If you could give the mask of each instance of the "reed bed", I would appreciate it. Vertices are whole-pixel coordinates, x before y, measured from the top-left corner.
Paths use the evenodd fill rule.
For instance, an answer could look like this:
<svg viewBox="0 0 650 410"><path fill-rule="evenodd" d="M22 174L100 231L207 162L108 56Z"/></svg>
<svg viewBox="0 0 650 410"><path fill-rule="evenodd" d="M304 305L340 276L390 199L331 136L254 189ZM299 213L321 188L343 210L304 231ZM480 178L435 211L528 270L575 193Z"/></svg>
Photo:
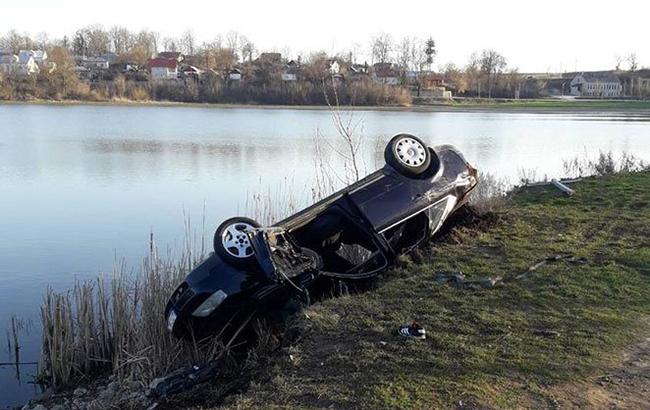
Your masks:
<svg viewBox="0 0 650 410"><path fill-rule="evenodd" d="M576 156L570 159L563 161L563 168L564 172L567 177L582 177L595 175L600 176L641 171L648 168L650 164L632 154L623 151L617 158L612 151L604 152L601 150L596 158L590 158L586 153L582 156Z"/></svg>
<svg viewBox="0 0 650 410"><path fill-rule="evenodd" d="M151 237L148 255L144 259L138 272L129 271L124 262L116 263L111 274L91 280L78 281L72 290L60 294L48 288L41 307L42 334L42 352L39 367L39 381L56 389L80 382L89 381L102 374L114 374L121 380L135 381L144 384L153 378L182 366L210 360L218 356L223 350L221 343L214 338L198 341L180 341L167 334L164 311L168 297L183 278L205 255L204 240L197 246L188 234L189 218L186 224L186 240L182 250L177 254L169 250L161 256Z"/></svg>

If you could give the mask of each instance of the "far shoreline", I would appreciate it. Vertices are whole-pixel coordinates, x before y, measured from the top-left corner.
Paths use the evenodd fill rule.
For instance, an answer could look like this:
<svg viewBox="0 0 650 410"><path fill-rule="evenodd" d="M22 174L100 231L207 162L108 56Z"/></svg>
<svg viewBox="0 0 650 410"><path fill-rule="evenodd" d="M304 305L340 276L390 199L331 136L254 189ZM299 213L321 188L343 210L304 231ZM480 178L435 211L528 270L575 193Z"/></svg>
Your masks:
<svg viewBox="0 0 650 410"><path fill-rule="evenodd" d="M428 104L414 104L406 106L395 105L373 106L341 106L343 110L356 111L413 112L420 113L452 112L467 113L509 113L532 114L583 114L629 116L637 116L650 117L650 101L644 101L626 100L622 101L610 100L571 101L553 100L510 100L505 102L467 102ZM173 107L231 109L297 110L315 111L330 110L328 105L301 105L238 103L198 103L194 102L118 100L104 101L70 100L55 100L35 99L33 100L0 100L0 105L82 106L123 106L146 107Z"/></svg>

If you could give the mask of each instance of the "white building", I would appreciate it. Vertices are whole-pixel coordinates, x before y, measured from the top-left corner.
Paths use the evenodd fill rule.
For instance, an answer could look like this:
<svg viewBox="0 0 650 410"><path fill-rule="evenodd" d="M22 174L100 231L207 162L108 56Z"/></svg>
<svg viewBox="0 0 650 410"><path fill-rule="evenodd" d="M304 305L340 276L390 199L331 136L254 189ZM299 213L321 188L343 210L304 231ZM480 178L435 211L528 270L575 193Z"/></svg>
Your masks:
<svg viewBox="0 0 650 410"><path fill-rule="evenodd" d="M177 79L178 77L178 61L174 59L160 58L154 58L149 61L149 65L151 72L151 80L155 81Z"/></svg>
<svg viewBox="0 0 650 410"><path fill-rule="evenodd" d="M41 65L47 62L48 58L48 53L44 50L30 50L31 53L34 60L37 64Z"/></svg>
<svg viewBox="0 0 650 410"><path fill-rule="evenodd" d="M340 73L340 66L337 60L331 60L329 66L329 70L330 74L334 75Z"/></svg>
<svg viewBox="0 0 650 410"><path fill-rule="evenodd" d="M613 98L620 97L622 92L622 86L619 78L615 75L608 73L583 73L575 76L570 83L571 95L585 97L608 98Z"/></svg>
<svg viewBox="0 0 650 410"><path fill-rule="evenodd" d="M286 82L293 82L297 81L298 77L298 72L300 68L299 63L294 60L290 60L284 68L281 74L282 80Z"/></svg>
<svg viewBox="0 0 650 410"><path fill-rule="evenodd" d="M242 78L242 73L240 72L242 71L237 68L233 68L229 70L228 69L227 76L229 81L239 82Z"/></svg>
<svg viewBox="0 0 650 410"><path fill-rule="evenodd" d="M34 52L30 50L21 50L19 53L17 66L15 72L17 75L24 76L36 75L36 74L40 73L40 68L36 61L34 57Z"/></svg>
<svg viewBox="0 0 650 410"><path fill-rule="evenodd" d="M88 69L94 69L109 70L109 62L106 58L102 57L88 57L81 60L81 66L82 66Z"/></svg>
<svg viewBox="0 0 650 410"><path fill-rule="evenodd" d="M399 73L391 63L377 63L372 66L372 77L375 82L388 85L397 85L399 82Z"/></svg>

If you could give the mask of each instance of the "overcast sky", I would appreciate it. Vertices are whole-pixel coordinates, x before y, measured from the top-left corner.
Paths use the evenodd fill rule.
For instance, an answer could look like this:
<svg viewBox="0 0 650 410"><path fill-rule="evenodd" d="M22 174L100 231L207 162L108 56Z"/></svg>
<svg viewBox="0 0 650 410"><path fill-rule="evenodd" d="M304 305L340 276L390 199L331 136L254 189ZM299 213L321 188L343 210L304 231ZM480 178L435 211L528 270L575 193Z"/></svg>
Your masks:
<svg viewBox="0 0 650 410"><path fill-rule="evenodd" d="M218 33L236 30L251 39L260 50L291 51L291 57L307 50L322 50L332 53L358 48L362 60L367 52L370 38L380 32L387 32L396 40L405 35L431 36L436 40L439 52L435 66L451 61L463 66L473 51L492 47L505 56L510 67L518 67L522 72L610 69L614 67L616 57L636 53L641 66L650 66L650 2L625 0L612 1L550 0L533 2L502 0L430 1L344 1L334 0L317 2L286 0L280 1L258 0L234 1L199 0L186 1L114 0L96 2L85 0L49 0L3 1L0 30L3 34L11 28L32 34L46 32L52 37L71 35L76 28L96 23L106 26L121 25L133 30L145 28L160 32L162 37L179 35L187 29L192 29L199 41L210 40Z"/></svg>

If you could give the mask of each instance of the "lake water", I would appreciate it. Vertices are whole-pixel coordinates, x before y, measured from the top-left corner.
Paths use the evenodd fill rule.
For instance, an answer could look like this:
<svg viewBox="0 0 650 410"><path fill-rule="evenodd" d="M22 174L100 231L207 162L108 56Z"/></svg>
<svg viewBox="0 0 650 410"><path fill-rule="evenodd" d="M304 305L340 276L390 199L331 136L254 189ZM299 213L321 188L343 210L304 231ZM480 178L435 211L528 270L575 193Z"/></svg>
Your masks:
<svg viewBox="0 0 650 410"><path fill-rule="evenodd" d="M332 150L342 148L328 110L142 106L68 106L0 105L0 312L0 362L12 361L3 336L13 313L24 319L32 330L22 332L22 361L36 361L39 352L38 309L46 286L61 290L68 289L76 278L91 277L110 270L117 256L136 266L146 252L149 233L153 230L158 244L178 248L182 244L184 212L197 222L205 215L208 235L223 218L244 213L246 200L254 192L282 189L306 204L315 172L315 138L330 152L327 160L335 169L342 162ZM600 151L629 152L650 161L650 123L648 117L605 114L541 114L478 112L409 112L355 111L350 118L363 136L362 159L369 172L382 163L381 145L397 132L409 132L420 136L430 145L446 143L457 145L476 168L516 182L522 169L535 170L538 176L560 177L563 159L579 155L595 156ZM20 404L34 395L36 390L28 378L36 372L35 366L22 366L19 381L14 367L0 365L0 408Z"/></svg>

